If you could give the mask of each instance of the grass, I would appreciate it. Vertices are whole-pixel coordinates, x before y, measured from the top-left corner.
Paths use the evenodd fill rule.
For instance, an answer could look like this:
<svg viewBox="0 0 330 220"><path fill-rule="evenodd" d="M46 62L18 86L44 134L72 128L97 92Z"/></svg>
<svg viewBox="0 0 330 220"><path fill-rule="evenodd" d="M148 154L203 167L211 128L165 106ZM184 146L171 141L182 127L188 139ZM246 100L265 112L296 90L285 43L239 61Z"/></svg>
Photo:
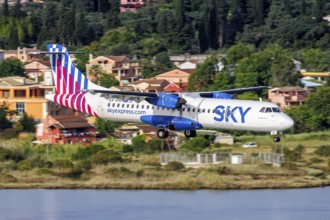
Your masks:
<svg viewBox="0 0 330 220"><path fill-rule="evenodd" d="M238 139L242 142L255 141L259 144L257 148L243 149L240 143L233 146L221 146L221 149L235 153L242 153L249 154L257 152L271 152L276 148L289 147L294 154L297 146L302 143L305 147L300 156L293 161L288 161L285 167L273 167L257 161L253 164L246 163L241 165L222 164L207 167L193 168L182 167L177 164L173 167L159 165L159 154L146 155L142 154L121 154L122 162L102 164L92 163L83 165L84 160L71 160L72 156L80 146L68 145L48 146L34 146L26 141L10 140L0 142L1 147L14 150L26 158L40 158L46 162L35 165L27 163L24 170L20 170L16 162L12 160L5 160L0 162L0 188L91 188L98 189L102 188L129 189L246 189L273 188L292 188L309 187L330 185L330 172L329 157L322 157L314 153L319 146L326 145L330 131L325 132L295 135L287 135L280 144L274 144L269 136L243 136ZM64 160L70 160L73 164L65 166ZM48 160L54 166L46 167ZM326 138L321 141L317 138Z"/></svg>

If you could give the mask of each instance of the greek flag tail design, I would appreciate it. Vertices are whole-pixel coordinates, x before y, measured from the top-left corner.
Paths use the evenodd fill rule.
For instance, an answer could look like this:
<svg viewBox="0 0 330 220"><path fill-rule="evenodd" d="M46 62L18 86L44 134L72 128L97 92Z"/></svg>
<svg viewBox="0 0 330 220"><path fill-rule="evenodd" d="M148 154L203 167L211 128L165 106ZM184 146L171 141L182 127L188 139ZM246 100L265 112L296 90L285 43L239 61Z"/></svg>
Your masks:
<svg viewBox="0 0 330 220"><path fill-rule="evenodd" d="M72 108L91 115L98 116L96 112L92 111L91 107L86 101L86 90L91 89L98 89L103 88L90 82L79 70L74 64L66 48L60 45L56 44L51 44L47 46L50 59L52 71L56 89L56 93L52 101L70 108Z"/></svg>

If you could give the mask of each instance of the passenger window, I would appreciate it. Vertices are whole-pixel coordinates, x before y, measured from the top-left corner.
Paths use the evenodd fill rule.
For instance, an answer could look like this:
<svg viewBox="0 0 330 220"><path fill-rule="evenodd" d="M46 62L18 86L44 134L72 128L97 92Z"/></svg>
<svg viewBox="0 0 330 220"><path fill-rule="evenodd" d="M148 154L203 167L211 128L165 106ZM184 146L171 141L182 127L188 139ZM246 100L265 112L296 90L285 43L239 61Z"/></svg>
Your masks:
<svg viewBox="0 0 330 220"><path fill-rule="evenodd" d="M260 112L264 113L265 109L265 107L264 107L260 110Z"/></svg>
<svg viewBox="0 0 330 220"><path fill-rule="evenodd" d="M157 107L157 111L158 110L161 108Z"/></svg>
<svg viewBox="0 0 330 220"><path fill-rule="evenodd" d="M122 108L126 107L125 106L125 104L122 104Z"/></svg>
<svg viewBox="0 0 330 220"><path fill-rule="evenodd" d="M195 112L195 108L192 108L192 112Z"/></svg>
<svg viewBox="0 0 330 220"><path fill-rule="evenodd" d="M205 109L203 109L202 112L205 113Z"/></svg>
<svg viewBox="0 0 330 220"><path fill-rule="evenodd" d="M114 104L113 102L112 107L115 107L115 103Z"/></svg>
<svg viewBox="0 0 330 220"><path fill-rule="evenodd" d="M182 111L185 111L185 108L182 108Z"/></svg>
<svg viewBox="0 0 330 220"><path fill-rule="evenodd" d="M127 104L127 108L129 108L129 104Z"/></svg>
<svg viewBox="0 0 330 220"><path fill-rule="evenodd" d="M144 105L143 106L142 104L141 109L144 109Z"/></svg>
<svg viewBox="0 0 330 220"><path fill-rule="evenodd" d="M117 105L118 109L120 106L119 102Z"/></svg>
<svg viewBox="0 0 330 220"><path fill-rule="evenodd" d="M190 108L187 108L187 112L190 112Z"/></svg>
<svg viewBox="0 0 330 220"><path fill-rule="evenodd" d="M134 108L134 104L132 104L132 108Z"/></svg>
<svg viewBox="0 0 330 220"><path fill-rule="evenodd" d="M210 113L210 109L209 108L207 113Z"/></svg>
<svg viewBox="0 0 330 220"><path fill-rule="evenodd" d="M149 109L149 105L148 106L147 104L146 109Z"/></svg>
<svg viewBox="0 0 330 220"><path fill-rule="evenodd" d="M266 108L266 112L265 110L266 113L272 112L271 108Z"/></svg>
<svg viewBox="0 0 330 220"><path fill-rule="evenodd" d="M215 113L215 109L213 109L212 113Z"/></svg>
<svg viewBox="0 0 330 220"><path fill-rule="evenodd" d="M139 108L139 105L137 105L136 108Z"/></svg>
<svg viewBox="0 0 330 220"><path fill-rule="evenodd" d="M154 110L154 106L152 106L152 110Z"/></svg>

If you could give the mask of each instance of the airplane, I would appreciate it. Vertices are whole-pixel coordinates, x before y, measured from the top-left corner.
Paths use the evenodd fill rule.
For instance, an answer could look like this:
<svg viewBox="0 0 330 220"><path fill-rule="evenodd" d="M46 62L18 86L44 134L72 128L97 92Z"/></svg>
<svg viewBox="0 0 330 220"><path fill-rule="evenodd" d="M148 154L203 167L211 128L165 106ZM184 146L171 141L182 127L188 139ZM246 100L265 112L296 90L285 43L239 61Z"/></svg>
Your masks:
<svg viewBox="0 0 330 220"><path fill-rule="evenodd" d="M279 107L273 103L261 101L241 100L234 99L234 94L249 91L255 91L268 88L264 86L219 91L203 92L190 92L168 93L160 92L156 93L140 92L115 91L102 87L91 82L80 72L71 59L70 54L64 46L57 44L47 44L48 52L43 52L48 54L55 83L56 90L56 94L47 94L46 99L64 106L104 119L111 121L126 122L135 122L148 124L157 128L157 136L160 138L167 138L169 134L169 130L183 131L185 136L189 138L196 136L196 130L208 128L211 129L234 130L239 130L261 132L270 132L273 137L273 142L279 142L281 139L282 132L292 127L294 123L290 117L281 111Z"/></svg>

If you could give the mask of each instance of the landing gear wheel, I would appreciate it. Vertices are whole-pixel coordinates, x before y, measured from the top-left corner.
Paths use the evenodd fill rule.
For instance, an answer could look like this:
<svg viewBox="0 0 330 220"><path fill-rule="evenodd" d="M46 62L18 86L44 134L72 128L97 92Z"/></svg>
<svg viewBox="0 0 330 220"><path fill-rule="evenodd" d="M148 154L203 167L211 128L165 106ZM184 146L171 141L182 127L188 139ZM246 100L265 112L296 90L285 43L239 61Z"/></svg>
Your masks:
<svg viewBox="0 0 330 220"><path fill-rule="evenodd" d="M274 138L273 136L273 141L276 142L280 142L281 138L279 136L275 136Z"/></svg>
<svg viewBox="0 0 330 220"><path fill-rule="evenodd" d="M196 130L185 130L184 133L187 138L195 137L196 135Z"/></svg>
<svg viewBox="0 0 330 220"><path fill-rule="evenodd" d="M169 136L169 132L165 129L159 129L157 132L157 134L158 138L163 139L167 138Z"/></svg>

